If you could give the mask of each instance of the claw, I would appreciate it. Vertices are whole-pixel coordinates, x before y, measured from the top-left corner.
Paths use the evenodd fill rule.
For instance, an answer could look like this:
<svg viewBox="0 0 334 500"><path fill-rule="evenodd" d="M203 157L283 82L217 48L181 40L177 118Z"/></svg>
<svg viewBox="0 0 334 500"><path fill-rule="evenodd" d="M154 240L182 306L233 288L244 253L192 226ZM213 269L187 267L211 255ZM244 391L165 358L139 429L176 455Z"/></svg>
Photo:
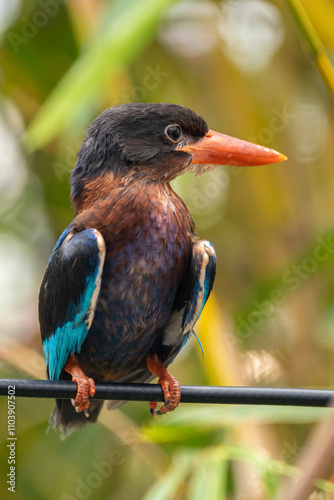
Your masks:
<svg viewBox="0 0 334 500"><path fill-rule="evenodd" d="M151 402L149 403L151 415L154 417L156 416L156 412L157 402Z"/></svg>
<svg viewBox="0 0 334 500"><path fill-rule="evenodd" d="M147 357L147 366L150 371L155 375L159 376L158 384L160 384L162 388L164 395L164 403L159 410L156 410L157 406L157 402L150 402L149 404L151 413L154 417L158 415L162 415L168 412L174 411L180 402L180 387L179 383L176 379L164 366L159 360L157 354L152 355L150 353Z"/></svg>
<svg viewBox="0 0 334 500"><path fill-rule="evenodd" d="M66 371L72 375L72 381L76 382L78 387L77 392L75 399L72 399L71 401L74 408L77 413L84 411L86 417L89 418L89 413L88 408L92 398L95 394L95 383L93 379L86 376L80 367L76 358L73 353L68 359L64 368Z"/></svg>

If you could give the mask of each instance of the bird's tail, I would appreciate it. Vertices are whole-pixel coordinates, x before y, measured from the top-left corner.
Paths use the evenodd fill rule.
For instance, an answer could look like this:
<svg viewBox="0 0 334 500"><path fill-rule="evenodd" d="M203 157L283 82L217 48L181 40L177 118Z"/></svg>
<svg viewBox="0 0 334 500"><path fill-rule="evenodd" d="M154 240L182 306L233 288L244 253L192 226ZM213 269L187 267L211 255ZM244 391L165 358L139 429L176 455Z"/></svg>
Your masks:
<svg viewBox="0 0 334 500"><path fill-rule="evenodd" d="M55 430L60 430L62 439L66 439L73 431L84 426L88 423L95 423L102 408L104 401L102 400L92 400L89 406L89 417L86 417L84 411L77 413L72 404L70 399L56 399L56 405L49 419L49 426L47 432L51 427ZM60 376L60 380L71 380L72 376L63 370Z"/></svg>
<svg viewBox="0 0 334 500"><path fill-rule="evenodd" d="M89 417L85 416L84 412L77 413L72 405L71 400L67 399L56 399L56 406L51 415L49 421L49 426L48 430L51 428L60 430L62 435L62 439L66 439L73 431L83 426L87 423L95 423L102 408L104 401L98 400L92 401L89 407Z"/></svg>

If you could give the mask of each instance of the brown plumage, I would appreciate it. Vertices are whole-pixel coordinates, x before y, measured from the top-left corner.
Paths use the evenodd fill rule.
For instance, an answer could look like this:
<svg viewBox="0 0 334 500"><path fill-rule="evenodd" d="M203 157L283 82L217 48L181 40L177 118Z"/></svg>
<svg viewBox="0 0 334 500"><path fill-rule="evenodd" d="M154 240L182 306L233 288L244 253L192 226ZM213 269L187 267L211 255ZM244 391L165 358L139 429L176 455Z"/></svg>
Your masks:
<svg viewBox="0 0 334 500"><path fill-rule="evenodd" d="M59 399L52 418L55 425L60 424L65 432L88 421L96 421L102 402L89 400L94 394L94 381L112 381L145 382L157 375L165 396L165 405L156 413L156 403L150 403L153 415L174 410L180 402L180 385L167 369L190 335L212 288L216 265L215 250L209 241L196 242L194 223L186 206L169 184L176 176L188 171L204 172L214 164L253 165L281 161L285 158L275 151L231 138L210 130L202 117L185 107L169 104L127 104L106 110L90 126L78 154L77 161L71 176L71 200L76 215L59 239L49 262L41 288L39 309L43 346L50 379L74 378L78 385L78 395L72 402L78 413L74 412L69 401Z"/></svg>

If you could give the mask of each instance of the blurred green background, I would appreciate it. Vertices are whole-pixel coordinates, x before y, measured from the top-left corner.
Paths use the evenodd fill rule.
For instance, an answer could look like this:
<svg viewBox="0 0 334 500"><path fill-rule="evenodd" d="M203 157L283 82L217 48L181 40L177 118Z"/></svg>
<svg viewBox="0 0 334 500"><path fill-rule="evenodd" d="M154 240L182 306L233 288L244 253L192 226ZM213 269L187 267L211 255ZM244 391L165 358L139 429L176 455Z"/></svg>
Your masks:
<svg viewBox="0 0 334 500"><path fill-rule="evenodd" d="M271 0L180 1L166 0L29 0L0 0L0 318L0 378L45 378L37 314L38 290L49 256L57 238L73 217L69 201L69 174L86 127L104 109L123 102L172 102L186 105L205 117L210 128L279 150L290 158L282 164L245 169L221 167L199 178L187 174L173 184L192 212L200 238L212 240L217 252L218 266L214 292L205 309L197 329L205 350L204 360L196 341L189 342L171 368L181 384L245 385L332 388L334 384L334 313L333 262L334 256L333 135L333 72L329 58L334 54L334 3L330 0ZM313 425L327 413L321 409L181 405L175 413L152 420L146 403L129 403L112 413L104 412L98 424L75 433L64 443L54 431L46 432L53 400L16 399L17 463L16 499L146 499L215 499L262 500L274 498L284 477L297 475L294 464ZM7 399L0 398L0 497L11 498L7 488ZM332 483L321 483L318 499L334 491Z"/></svg>

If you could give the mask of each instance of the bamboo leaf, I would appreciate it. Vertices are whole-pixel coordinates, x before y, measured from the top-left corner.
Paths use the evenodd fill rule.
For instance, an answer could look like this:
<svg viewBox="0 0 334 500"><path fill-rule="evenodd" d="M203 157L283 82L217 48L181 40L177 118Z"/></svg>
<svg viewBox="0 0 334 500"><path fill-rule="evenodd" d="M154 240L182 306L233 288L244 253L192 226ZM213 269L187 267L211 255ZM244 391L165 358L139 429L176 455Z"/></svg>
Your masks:
<svg viewBox="0 0 334 500"><path fill-rule="evenodd" d="M168 471L158 480L152 486L143 499L144 500L170 500L187 476L193 461L193 457L194 453L188 451L179 453L174 459L172 464Z"/></svg>
<svg viewBox="0 0 334 500"><path fill-rule="evenodd" d="M209 433L223 430L227 428L234 427L239 428L248 423L261 424L286 423L295 424L306 424L317 422L330 412L334 410L330 408L275 407L263 406L227 406L221 407L207 406L197 407L195 409L190 407L185 408L181 407L173 414L169 415L169 419L160 425L143 427L141 428L142 439L155 442L168 442L182 440Z"/></svg>
<svg viewBox="0 0 334 500"><path fill-rule="evenodd" d="M24 144L30 151L42 147L56 136L66 125L80 107L84 105L104 87L107 77L109 82L144 49L153 37L156 31L159 19L164 9L176 0L157 0L153 3L149 0L119 0L114 3L104 26L101 30L99 37L88 44L87 50L78 58L53 91L28 128L22 138Z"/></svg>
<svg viewBox="0 0 334 500"><path fill-rule="evenodd" d="M323 79L332 95L334 96L334 71L333 66L327 54L324 46L306 11L303 6L300 0L286 0L289 8L296 23L296 25L305 44L308 48L310 53L314 60Z"/></svg>
<svg viewBox="0 0 334 500"><path fill-rule="evenodd" d="M188 493L187 500L201 500L204 498L208 498L211 500L219 500L226 497L227 484L228 462L221 457L217 457L213 452L207 459L200 458L193 470Z"/></svg>

